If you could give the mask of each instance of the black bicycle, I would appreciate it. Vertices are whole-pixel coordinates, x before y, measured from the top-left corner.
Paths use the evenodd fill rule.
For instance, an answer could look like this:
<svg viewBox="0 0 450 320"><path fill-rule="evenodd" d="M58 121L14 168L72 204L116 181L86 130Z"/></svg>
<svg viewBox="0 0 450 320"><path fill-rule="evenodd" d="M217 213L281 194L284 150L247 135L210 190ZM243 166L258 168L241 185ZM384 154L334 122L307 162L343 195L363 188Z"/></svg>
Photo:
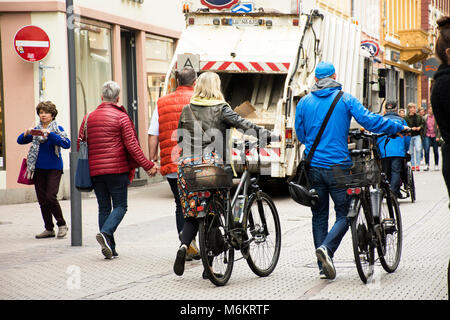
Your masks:
<svg viewBox="0 0 450 320"><path fill-rule="evenodd" d="M406 198L410 197L411 202L414 203L416 199L416 193L415 188L414 175L411 167L406 158L405 160L404 166L403 168L404 172L402 172L402 186L400 189L401 192L404 193Z"/></svg>
<svg viewBox="0 0 450 320"><path fill-rule="evenodd" d="M232 187L223 181L216 184L222 188L203 189L199 194L201 206L197 208L199 221L199 245L205 276L213 283L218 286L224 286L230 278L235 260L234 256L235 250L240 250L250 268L257 276L264 277L270 275L276 267L280 255L281 245L281 228L280 221L276 207L270 196L263 192L257 183L259 177L251 177L248 168L248 161L246 155L250 149L254 147L258 148L257 142L253 143L246 141L241 146L241 159L245 159L244 169L235 193L231 192ZM210 177L210 182L222 175L216 173ZM204 175L198 170L199 177Z"/></svg>
<svg viewBox="0 0 450 320"><path fill-rule="evenodd" d="M391 191L386 175L382 172L380 158L376 140L386 134L377 134L358 130L349 132L351 139L358 140L362 139L367 148L350 151L353 162L351 166L339 165L332 168L338 187L347 188L347 193L351 198L349 212L347 216L350 221L354 256L359 276L364 283L369 282L374 273L375 255L375 247L377 250L380 262L385 271L391 273L395 271L399 265L402 248L402 223L400 210L396 195Z"/></svg>

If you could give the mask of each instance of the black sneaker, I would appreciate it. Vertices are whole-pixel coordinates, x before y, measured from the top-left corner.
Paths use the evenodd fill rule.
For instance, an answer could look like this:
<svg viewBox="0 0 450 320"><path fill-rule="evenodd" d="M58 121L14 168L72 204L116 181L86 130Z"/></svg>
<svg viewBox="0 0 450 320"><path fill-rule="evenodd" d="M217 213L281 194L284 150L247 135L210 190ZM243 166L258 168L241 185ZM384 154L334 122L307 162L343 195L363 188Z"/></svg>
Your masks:
<svg viewBox="0 0 450 320"><path fill-rule="evenodd" d="M182 245L178 250L177 253L176 258L173 269L176 275L180 276L183 275L185 266L186 254L187 251L186 246Z"/></svg>
<svg viewBox="0 0 450 320"><path fill-rule="evenodd" d="M101 232L96 235L96 239L101 246L101 251L105 258L110 259L112 258L113 254L110 242L109 237L106 233L102 232Z"/></svg>
<svg viewBox="0 0 450 320"><path fill-rule="evenodd" d="M322 246L320 246L316 251L316 255L319 260L321 261L322 265L322 269L327 279L335 279L336 275L336 271L333 262L331 258L328 254L326 247Z"/></svg>

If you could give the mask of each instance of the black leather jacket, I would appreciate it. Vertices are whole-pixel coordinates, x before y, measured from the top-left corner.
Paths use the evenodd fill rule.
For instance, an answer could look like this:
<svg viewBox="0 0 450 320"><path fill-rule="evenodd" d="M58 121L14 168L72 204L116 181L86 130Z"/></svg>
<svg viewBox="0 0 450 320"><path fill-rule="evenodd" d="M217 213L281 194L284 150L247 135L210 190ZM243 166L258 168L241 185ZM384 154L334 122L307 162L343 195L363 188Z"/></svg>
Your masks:
<svg viewBox="0 0 450 320"><path fill-rule="evenodd" d="M241 129L248 135L258 136L261 140L270 137L271 132L238 115L228 104L224 103L213 106L202 106L193 104L185 105L180 116L178 127L178 140L179 144L182 148L182 157L193 156L197 156L213 151L218 152L226 162L228 153L227 150L228 146L228 142L231 137L231 130L226 129L234 128Z"/></svg>

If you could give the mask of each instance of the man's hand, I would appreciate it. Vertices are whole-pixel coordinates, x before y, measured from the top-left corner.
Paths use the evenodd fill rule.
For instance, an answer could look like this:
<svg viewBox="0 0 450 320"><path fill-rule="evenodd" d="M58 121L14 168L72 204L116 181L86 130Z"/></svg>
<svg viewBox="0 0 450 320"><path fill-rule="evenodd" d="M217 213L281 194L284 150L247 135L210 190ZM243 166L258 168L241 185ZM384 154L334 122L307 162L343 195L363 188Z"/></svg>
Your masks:
<svg viewBox="0 0 450 320"><path fill-rule="evenodd" d="M397 135L398 136L399 136L403 138L404 135L408 135L409 134L412 129L413 131L413 129L407 126L403 126L403 127L402 131L398 132Z"/></svg>

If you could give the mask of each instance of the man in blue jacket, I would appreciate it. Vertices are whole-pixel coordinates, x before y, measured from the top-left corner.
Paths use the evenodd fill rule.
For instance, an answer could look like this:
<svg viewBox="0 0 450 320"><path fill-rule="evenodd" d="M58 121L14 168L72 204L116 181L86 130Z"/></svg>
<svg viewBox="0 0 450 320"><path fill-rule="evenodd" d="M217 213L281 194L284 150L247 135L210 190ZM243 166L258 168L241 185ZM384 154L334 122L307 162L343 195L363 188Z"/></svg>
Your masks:
<svg viewBox="0 0 450 320"><path fill-rule="evenodd" d="M383 136L377 140L378 147L380 151L383 170L387 175L390 185L391 190L396 194L398 198L402 199L403 197L400 192L401 182L401 174L406 154L409 149L410 140L411 140L410 136L398 137L393 139L389 137ZM397 114L397 103L392 101L387 101L385 108L385 113L384 117L397 122L403 125L407 126L406 121Z"/></svg>
<svg viewBox="0 0 450 320"><path fill-rule="evenodd" d="M348 228L346 217L349 209L349 199L344 188L337 188L332 172L331 166L344 163L351 163L351 158L348 149L348 135L352 116L366 129L375 132L385 132L393 135L403 130L404 126L380 115L372 113L368 110L354 97L348 93L344 93L342 97L337 104L330 118L312 158L309 176L313 187L319 195L319 202L311 208L313 217L312 221L313 235L321 278L334 279L336 274L332 258ZM300 100L296 108L295 128L297 137L305 146L304 156L306 157L313 144L327 112L336 96L343 87L336 80L335 68L331 62L321 62L316 66L315 77L316 82L309 93ZM336 221L332 228L328 233L329 203L329 195L335 203Z"/></svg>

